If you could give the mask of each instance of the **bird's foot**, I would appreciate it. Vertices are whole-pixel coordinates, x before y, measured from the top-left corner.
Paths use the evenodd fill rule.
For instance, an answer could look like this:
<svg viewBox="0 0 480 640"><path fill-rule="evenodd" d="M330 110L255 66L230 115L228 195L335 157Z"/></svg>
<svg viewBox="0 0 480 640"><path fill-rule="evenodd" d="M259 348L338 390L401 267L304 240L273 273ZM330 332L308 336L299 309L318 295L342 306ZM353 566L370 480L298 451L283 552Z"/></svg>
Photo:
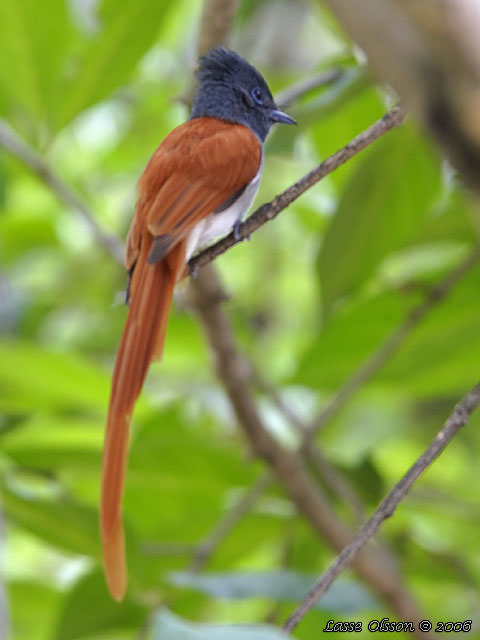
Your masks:
<svg viewBox="0 0 480 640"><path fill-rule="evenodd" d="M238 220L234 223L233 228L233 236L236 241L240 241L242 239L241 235L239 231L241 224L242 224L240 220Z"/></svg>
<svg viewBox="0 0 480 640"><path fill-rule="evenodd" d="M190 277L194 278L195 280L198 276L198 271L196 267L189 262L188 265L188 269Z"/></svg>
<svg viewBox="0 0 480 640"><path fill-rule="evenodd" d="M234 223L233 228L233 236L236 241L240 241L244 239L250 240L251 237L249 233L245 236L240 235L240 228L243 223L239 220L238 220Z"/></svg>

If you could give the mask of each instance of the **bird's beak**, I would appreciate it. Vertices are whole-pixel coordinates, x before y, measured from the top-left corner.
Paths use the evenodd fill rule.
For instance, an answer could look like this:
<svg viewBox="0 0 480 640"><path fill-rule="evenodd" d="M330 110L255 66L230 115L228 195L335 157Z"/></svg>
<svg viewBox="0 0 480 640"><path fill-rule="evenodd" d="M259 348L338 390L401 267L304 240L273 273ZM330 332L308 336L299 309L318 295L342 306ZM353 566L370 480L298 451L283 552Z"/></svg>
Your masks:
<svg viewBox="0 0 480 640"><path fill-rule="evenodd" d="M286 124L290 124L297 125L296 121L291 117L285 113L281 111L273 108L270 112L270 119L275 122Z"/></svg>

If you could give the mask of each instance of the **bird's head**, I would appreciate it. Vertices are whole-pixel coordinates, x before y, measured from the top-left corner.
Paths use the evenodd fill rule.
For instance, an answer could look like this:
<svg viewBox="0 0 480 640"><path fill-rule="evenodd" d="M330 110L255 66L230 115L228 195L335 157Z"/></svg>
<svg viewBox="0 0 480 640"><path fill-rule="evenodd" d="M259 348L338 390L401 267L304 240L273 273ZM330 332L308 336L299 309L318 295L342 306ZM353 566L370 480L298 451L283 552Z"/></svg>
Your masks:
<svg viewBox="0 0 480 640"><path fill-rule="evenodd" d="M221 46L211 50L201 58L197 72L198 85L192 108L191 118L208 116L246 125L250 127L258 136L263 141L274 123L296 124L292 118L278 109L267 84L262 75L250 64L238 54Z"/></svg>

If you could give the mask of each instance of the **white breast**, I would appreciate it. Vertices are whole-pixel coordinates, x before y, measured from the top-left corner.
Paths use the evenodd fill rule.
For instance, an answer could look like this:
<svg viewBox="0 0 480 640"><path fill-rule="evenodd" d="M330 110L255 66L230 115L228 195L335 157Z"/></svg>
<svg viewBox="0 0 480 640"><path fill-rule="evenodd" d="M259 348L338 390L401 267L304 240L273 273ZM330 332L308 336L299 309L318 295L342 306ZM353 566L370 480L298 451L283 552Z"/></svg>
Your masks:
<svg viewBox="0 0 480 640"><path fill-rule="evenodd" d="M187 242L186 259L188 260L196 250L204 247L214 239L230 232L237 221L240 221L251 205L258 190L259 185L263 169L264 158L263 151L259 169L255 177L247 186L239 198L231 205L226 209L220 213L213 213L202 220L193 228L188 237Z"/></svg>

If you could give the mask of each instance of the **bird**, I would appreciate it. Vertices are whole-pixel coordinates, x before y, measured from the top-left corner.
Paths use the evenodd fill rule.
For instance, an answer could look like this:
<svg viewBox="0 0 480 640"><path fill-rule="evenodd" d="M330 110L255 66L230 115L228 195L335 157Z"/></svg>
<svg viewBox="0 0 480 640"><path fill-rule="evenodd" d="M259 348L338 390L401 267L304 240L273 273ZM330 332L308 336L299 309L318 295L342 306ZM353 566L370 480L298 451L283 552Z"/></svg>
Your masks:
<svg viewBox="0 0 480 640"><path fill-rule="evenodd" d="M136 401L140 393L151 361L161 359L175 283L189 275L188 259L213 239L232 231L239 238L239 225L257 193L264 165L264 141L274 123L295 124L295 120L277 107L266 81L258 70L237 53L219 45L200 58L196 74L197 86L189 119L175 128L165 137L151 157L138 182L136 210L127 236L125 264L128 273L127 300L129 308L114 367L104 442L100 507L100 525L106 582L113 599L123 600L127 585L127 570L122 513L122 500L127 466L130 425Z"/></svg>

